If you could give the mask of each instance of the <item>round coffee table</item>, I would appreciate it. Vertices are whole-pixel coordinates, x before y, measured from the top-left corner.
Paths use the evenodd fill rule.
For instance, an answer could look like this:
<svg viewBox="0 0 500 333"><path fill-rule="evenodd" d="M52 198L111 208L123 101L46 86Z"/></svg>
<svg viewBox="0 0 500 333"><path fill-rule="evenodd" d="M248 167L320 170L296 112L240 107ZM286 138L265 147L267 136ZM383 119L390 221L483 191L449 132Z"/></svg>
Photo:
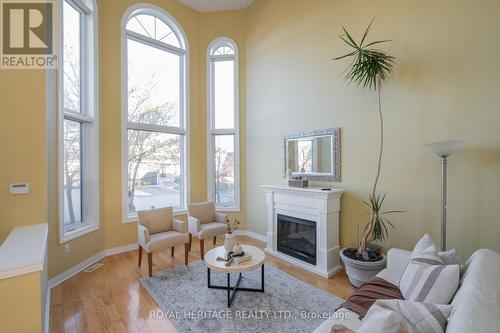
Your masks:
<svg viewBox="0 0 500 333"><path fill-rule="evenodd" d="M241 245L244 252L252 255L251 259L248 260L241 263L233 263L229 266L225 266L225 261L218 261L217 257L225 257L226 252L223 246L216 247L205 254L204 259L207 265L207 284L208 288L220 289L227 290L227 295L228 307L230 307L233 301L237 291L264 292L264 269L265 253L260 249L256 247L248 245ZM252 271L261 267L261 288L249 288L239 287L240 282L242 277L242 273ZM211 270L218 272L227 274L227 286L211 285ZM230 276L234 273L239 274L238 280L234 286L231 286L231 281Z"/></svg>

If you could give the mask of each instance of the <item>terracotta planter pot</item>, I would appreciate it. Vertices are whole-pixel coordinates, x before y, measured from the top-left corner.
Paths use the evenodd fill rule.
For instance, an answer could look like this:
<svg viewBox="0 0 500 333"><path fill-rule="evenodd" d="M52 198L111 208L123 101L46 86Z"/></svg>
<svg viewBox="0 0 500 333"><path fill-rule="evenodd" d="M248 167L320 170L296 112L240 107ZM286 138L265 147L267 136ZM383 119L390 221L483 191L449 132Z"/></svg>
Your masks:
<svg viewBox="0 0 500 333"><path fill-rule="evenodd" d="M354 287L359 287L377 274L386 267L386 257L382 253L383 259L375 262L366 262L352 259L343 254L345 249L340 250L340 255L345 267L350 282Z"/></svg>

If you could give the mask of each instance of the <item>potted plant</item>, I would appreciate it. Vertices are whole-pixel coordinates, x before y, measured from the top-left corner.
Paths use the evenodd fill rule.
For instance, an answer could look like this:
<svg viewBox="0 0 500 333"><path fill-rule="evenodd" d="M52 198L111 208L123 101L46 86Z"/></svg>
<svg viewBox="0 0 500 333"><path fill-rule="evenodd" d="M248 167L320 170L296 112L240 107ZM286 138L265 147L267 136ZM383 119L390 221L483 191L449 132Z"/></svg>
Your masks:
<svg viewBox="0 0 500 333"><path fill-rule="evenodd" d="M381 104L381 92L382 84L387 81L393 69L396 58L372 46L384 43L389 40L381 40L364 43L373 22L373 19L365 31L360 42L356 43L346 29L342 27L344 34L338 37L343 41L353 50L349 53L333 59L338 60L346 58L352 58L352 62L346 71L346 80L359 86L376 92L378 99L378 112L380 127L380 143L376 175L368 202L362 201L370 208L370 218L363 230L361 240L357 247L350 247L342 249L340 254L343 261L350 281L354 286L358 287L382 270L386 264L386 259L380 246L373 244L374 240L384 241L388 236L387 225L395 227L384 215L394 213L401 211L381 211L386 195L377 193L377 186L380 175L384 140L383 119Z"/></svg>

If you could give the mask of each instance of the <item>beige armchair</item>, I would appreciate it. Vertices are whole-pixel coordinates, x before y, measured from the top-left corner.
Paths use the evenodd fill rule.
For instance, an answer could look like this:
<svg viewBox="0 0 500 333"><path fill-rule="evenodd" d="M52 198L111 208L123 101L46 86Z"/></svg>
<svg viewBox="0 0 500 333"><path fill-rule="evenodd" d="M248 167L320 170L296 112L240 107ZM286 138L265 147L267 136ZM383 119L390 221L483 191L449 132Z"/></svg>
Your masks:
<svg viewBox="0 0 500 333"><path fill-rule="evenodd" d="M138 266L141 266L142 255L142 251L145 250L148 256L148 268L149 276L152 277L152 253L160 251L170 247L172 256L174 256L175 246L185 244L185 265L188 265L189 241L187 223L173 218L173 210L171 207L163 208L145 211L138 211L138 235L139 251Z"/></svg>
<svg viewBox="0 0 500 333"><path fill-rule="evenodd" d="M192 237L193 236L197 237L200 242L200 247L201 259L204 259L204 240L207 239L213 238L213 244L215 245L217 235L228 233L227 219L227 215L215 211L215 203L211 202L206 202L204 203L196 203L188 205L189 240L189 249L191 249Z"/></svg>

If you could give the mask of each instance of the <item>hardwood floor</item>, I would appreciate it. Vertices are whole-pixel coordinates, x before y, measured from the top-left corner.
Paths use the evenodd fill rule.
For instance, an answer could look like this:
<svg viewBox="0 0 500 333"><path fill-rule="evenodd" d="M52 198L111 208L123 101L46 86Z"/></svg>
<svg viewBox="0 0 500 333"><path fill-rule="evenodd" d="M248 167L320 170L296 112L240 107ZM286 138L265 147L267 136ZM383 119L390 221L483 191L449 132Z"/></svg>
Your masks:
<svg viewBox="0 0 500 333"><path fill-rule="evenodd" d="M105 265L91 273L82 272L65 281L51 290L50 332L56 333L67 332L178 332L168 319L149 319L150 311L159 310L158 306L138 281L140 277L147 276L147 266L143 259L141 268L137 266L138 250L111 256L99 261ZM344 299L355 289L350 285L344 271L328 279L322 278L274 257L266 255L266 264L270 264L303 281ZM170 250L166 250L153 256L153 273L184 264L184 250L179 247L172 259ZM198 239L193 239L192 248L189 258L190 262L200 260L199 245ZM237 237L240 243L264 247L265 243L246 237ZM204 247L213 248L209 241ZM217 240L218 245L222 245L222 240Z"/></svg>

